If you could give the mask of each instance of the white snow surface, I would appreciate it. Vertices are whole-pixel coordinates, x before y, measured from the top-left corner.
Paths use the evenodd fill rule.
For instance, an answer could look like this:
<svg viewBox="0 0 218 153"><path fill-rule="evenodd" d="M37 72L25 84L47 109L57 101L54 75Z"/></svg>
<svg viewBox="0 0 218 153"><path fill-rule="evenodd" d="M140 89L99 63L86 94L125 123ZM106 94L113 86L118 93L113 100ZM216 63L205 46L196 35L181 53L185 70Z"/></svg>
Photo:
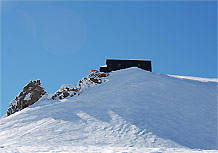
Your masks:
<svg viewBox="0 0 218 153"><path fill-rule="evenodd" d="M218 82L218 78L206 78L198 77L186 76L172 75L167 75L169 76L182 79L186 79L199 81L204 82Z"/></svg>
<svg viewBox="0 0 218 153"><path fill-rule="evenodd" d="M32 92L30 92L25 96L24 100L28 100L26 101L31 100L31 98Z"/></svg>
<svg viewBox="0 0 218 153"><path fill-rule="evenodd" d="M0 152L18 152L22 153L29 152L154 152L217 152L217 82L206 82L176 78L167 75L148 72L137 68L131 68L113 72L107 77L108 81L100 85L93 86L79 96L54 101L50 99L48 95L43 96L40 100L31 106L7 117L0 119Z"/></svg>
<svg viewBox="0 0 218 153"><path fill-rule="evenodd" d="M107 65L102 65L104 66L99 66L102 67L107 67Z"/></svg>

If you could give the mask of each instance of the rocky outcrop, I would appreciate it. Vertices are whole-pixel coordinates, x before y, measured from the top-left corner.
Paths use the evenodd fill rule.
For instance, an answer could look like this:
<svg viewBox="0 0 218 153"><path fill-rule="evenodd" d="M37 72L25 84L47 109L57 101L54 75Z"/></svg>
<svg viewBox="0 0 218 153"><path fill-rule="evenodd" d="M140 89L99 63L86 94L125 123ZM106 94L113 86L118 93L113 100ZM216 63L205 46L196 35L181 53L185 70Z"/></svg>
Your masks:
<svg viewBox="0 0 218 153"><path fill-rule="evenodd" d="M72 97L79 94L78 93L79 90L76 86L64 84L52 97L53 100L59 99L63 99L67 97Z"/></svg>
<svg viewBox="0 0 218 153"><path fill-rule="evenodd" d="M64 85L56 92L50 97L54 100L60 100L69 97L77 96L81 94L82 92L86 90L92 86L100 84L107 81L106 77L109 76L109 73L107 73L95 71L89 75L80 80L77 86L69 85L66 84ZM6 115L8 116L25 108L33 104L39 100L42 96L46 94L46 92L42 86L40 80L36 80L38 81L31 81L24 87L22 92L13 100L11 102Z"/></svg>
<svg viewBox="0 0 218 153"><path fill-rule="evenodd" d="M8 116L27 107L33 104L39 100L46 92L42 86L40 80L36 80L38 81L31 81L24 87L22 92L17 96L16 97L10 104L9 108L7 112L7 116Z"/></svg>
<svg viewBox="0 0 218 153"><path fill-rule="evenodd" d="M95 72L93 73L92 73L86 77L85 77L81 80L79 82L77 87L79 88L79 92L80 90L81 92L94 85L102 84L102 83L107 81L106 77L109 76L109 73L99 72Z"/></svg>
<svg viewBox="0 0 218 153"><path fill-rule="evenodd" d="M95 85L102 84L102 83L107 81L106 77L109 76L109 73L100 72L96 71L95 71L89 75L85 77L79 81L77 86L69 85L66 84L61 87L52 97L53 100L59 99L63 99L69 97L77 96L81 94L84 90L86 90L92 86Z"/></svg>

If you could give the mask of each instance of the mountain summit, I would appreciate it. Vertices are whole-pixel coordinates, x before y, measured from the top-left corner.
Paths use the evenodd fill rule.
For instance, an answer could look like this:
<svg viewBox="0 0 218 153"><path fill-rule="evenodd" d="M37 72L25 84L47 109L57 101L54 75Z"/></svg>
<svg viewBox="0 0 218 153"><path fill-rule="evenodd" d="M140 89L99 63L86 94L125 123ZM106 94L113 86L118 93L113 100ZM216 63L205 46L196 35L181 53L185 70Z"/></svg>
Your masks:
<svg viewBox="0 0 218 153"><path fill-rule="evenodd" d="M94 82L95 76L92 80L97 86L93 85L89 86L91 88L79 88L83 92L78 96L69 96L76 95L74 89L78 89L74 86L65 85L52 96L46 94L32 105L7 117L0 119L0 152L38 152L46 151L79 152L112 150L116 151L149 152L159 151L160 152L173 152L177 151L184 152L199 151L199 149L205 149L209 152L216 152L217 142L217 81L202 81L198 79L193 80L160 74L153 73L136 68L129 68L109 73L111 74L103 77L101 83ZM63 94L69 90L68 94Z"/></svg>

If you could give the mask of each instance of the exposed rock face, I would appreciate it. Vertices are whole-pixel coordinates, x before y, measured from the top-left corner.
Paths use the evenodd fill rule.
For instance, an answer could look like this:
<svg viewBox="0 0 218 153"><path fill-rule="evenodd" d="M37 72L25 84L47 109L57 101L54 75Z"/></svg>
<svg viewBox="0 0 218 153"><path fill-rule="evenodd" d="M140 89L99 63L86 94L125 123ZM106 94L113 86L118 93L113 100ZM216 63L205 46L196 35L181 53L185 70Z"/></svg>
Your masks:
<svg viewBox="0 0 218 153"><path fill-rule="evenodd" d="M36 80L38 81L31 81L24 87L22 92L11 102L9 108L7 112L7 116L8 116L27 107L33 104L39 100L46 92L42 86L40 80Z"/></svg>
<svg viewBox="0 0 218 153"><path fill-rule="evenodd" d="M62 86L52 97L53 100L58 99L63 99L70 96L70 97L74 97L72 96L77 95L79 90L76 86L64 84L63 86L62 84Z"/></svg>
<svg viewBox="0 0 218 153"><path fill-rule="evenodd" d="M38 101L41 97L47 93L41 85L40 79L36 81L31 81L24 87L22 92L11 102L9 108L7 112L7 116L8 116L25 108L33 104ZM59 99L63 99L69 97L77 96L81 94L81 93L89 88L94 85L102 84L102 83L107 81L106 77L109 76L109 73L99 72L94 72L80 80L77 86L69 85L63 85L52 97L53 100Z"/></svg>
<svg viewBox="0 0 218 153"><path fill-rule="evenodd" d="M77 96L81 94L81 92L82 92L88 88L89 88L94 85L102 84L102 83L107 81L106 78L108 75L109 77L109 73L97 72L96 71L94 72L80 80L77 86L70 85L66 85L66 84L61 87L52 97L53 100L59 99L63 99L67 97L72 97L77 95Z"/></svg>
<svg viewBox="0 0 218 153"><path fill-rule="evenodd" d="M102 84L102 83L107 81L105 77L109 76L109 73L99 72L95 72L93 73L92 73L86 77L85 77L81 80L79 81L78 86L79 90L82 91L94 85Z"/></svg>

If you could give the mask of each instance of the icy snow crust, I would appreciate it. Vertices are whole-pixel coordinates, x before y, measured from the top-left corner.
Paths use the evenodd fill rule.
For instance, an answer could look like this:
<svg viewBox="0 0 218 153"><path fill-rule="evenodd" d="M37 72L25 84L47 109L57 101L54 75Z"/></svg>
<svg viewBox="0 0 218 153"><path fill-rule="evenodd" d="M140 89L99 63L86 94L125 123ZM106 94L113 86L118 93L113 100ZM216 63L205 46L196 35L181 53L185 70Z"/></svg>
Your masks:
<svg viewBox="0 0 218 153"><path fill-rule="evenodd" d="M200 152L217 152L217 101L217 82L204 82L180 79L161 74L157 74L149 72L136 68L131 68L112 72L107 82L97 86L94 86L79 96L53 101L47 96L43 96L40 100L31 106L7 117L0 120L0 152L84 152L103 152L107 151L116 152Z"/></svg>

